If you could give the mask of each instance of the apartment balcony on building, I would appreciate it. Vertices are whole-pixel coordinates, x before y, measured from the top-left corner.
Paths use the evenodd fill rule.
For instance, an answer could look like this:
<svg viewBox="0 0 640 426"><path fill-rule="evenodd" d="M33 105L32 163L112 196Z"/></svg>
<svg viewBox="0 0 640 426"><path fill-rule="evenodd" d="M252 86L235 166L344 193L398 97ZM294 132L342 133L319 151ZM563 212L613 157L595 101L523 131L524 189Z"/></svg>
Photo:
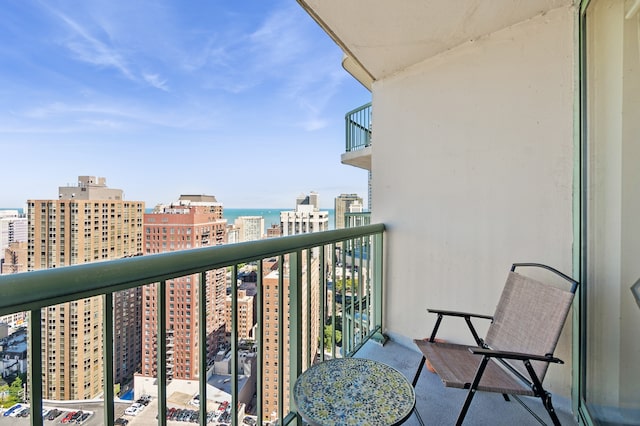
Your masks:
<svg viewBox="0 0 640 426"><path fill-rule="evenodd" d="M427 307L493 314L511 263L532 261L550 265L581 281L554 355L565 363L550 367L545 379L562 425L640 425L640 369L636 368L640 344L637 334L640 312L631 291L638 288L640 240L639 150L640 60L640 0L491 0L372 2L368 0L300 0L296 1L344 52L344 69L371 91L372 103L347 114L345 164L369 170L373 209L356 227L1 276L0 316L29 311L29 423L42 425L43 391L43 308L96 296L102 299L104 358L99 424L112 424L122 409L115 400L113 384L113 293L124 289L155 285L158 319L149 336L157 336L156 375L145 386L154 391L148 422L164 424L175 403L167 369L171 349L167 344L167 281L200 273L202 284L210 271L230 271L231 312L238 311L238 268L249 263L257 265L255 346L238 339L240 319L232 314L228 340L209 364L207 335L198 333L197 379L192 392L220 406L227 424L240 425L246 416L270 424L304 424L290 393L296 381L311 365L336 358L361 357L386 362L411 381L421 357L412 340L427 337L435 321L426 311ZM427 425L453 425L466 392L443 387L437 375L424 371L416 387L416 408ZM469 425L526 425L538 423L520 404L505 401L501 395L477 393L465 421ZM438 336L455 343L469 339L465 321L442 329ZM207 319L205 291L191 310L202 325ZM540 401L531 401L529 408L547 422L548 417ZM199 424L207 424L207 403L197 407ZM419 424L416 414L409 416L405 425ZM217 317L223 317L225 307L217 304ZM210 385L209 373L220 385ZM278 349L267 357L266 347Z"/></svg>
<svg viewBox="0 0 640 426"><path fill-rule="evenodd" d="M158 282L158 304L162 306L168 304L164 285L166 281L185 274L204 274L217 268L231 268L232 304L238 304L237 278L239 265L255 261L258 271L255 352L245 352L247 345L238 338L239 318L231 316L229 374L220 387L227 386L229 391L228 419L233 424L242 424L243 417L260 418L266 423L292 424L300 420L285 383L294 383L298 376L315 362L342 357L364 357L384 362L398 369L410 379L420 361L419 353L395 341L385 342L382 308L389 303L380 271L387 258L382 243L385 232L382 223L344 229L223 246L211 247L38 271L0 277L0 283L5 295L0 302L0 315L23 310L30 311L30 346L29 421L35 425L43 424L42 417L36 414L54 402L42 400L41 365L41 309L56 303L100 295L104 304L104 341L113 341L113 295L115 291ZM157 378L150 406L130 419L133 424L154 418L157 413L163 425L168 412L175 408L172 374L175 364L171 357L175 343L166 327L166 315L160 308L157 329ZM455 406L465 394L443 389L435 375L427 375L417 387L417 410L441 424L447 424L455 418ZM529 415L520 406L490 397L479 397L467 424L503 424L526 423ZM125 407L115 402L113 386L104 386L100 404L93 403L96 424L112 424L124 411ZM211 403L198 406L200 424L205 424L220 391L208 386L208 382L202 377L191 388L192 394L205 395ZM263 349L274 335L288 335L288 345L280 338L277 359L266 359ZM105 361L102 374L107 384L113 380L113 347L105 344ZM209 371L205 333L199 333L199 367L201 371ZM564 425L573 423L569 407L556 401ZM265 318L273 317L275 311L287 313L278 319L274 328L265 328ZM350 285L334 286L340 276L346 276L350 270ZM264 304L266 293L275 291L277 296L270 305ZM286 272L275 275L276 281L261 280L274 270ZM353 247L353 256L335 248L340 245ZM136 399L151 392L146 388L134 390ZM200 308L207 300L199 300L201 321L208 314ZM417 424L417 418L412 415L405 424ZM493 418L500 401L501 418ZM342 339L332 333L336 329L342 330ZM275 378L275 383L265 381L267 376ZM275 367L275 376L265 374ZM311 302L312 293L319 296Z"/></svg>
<svg viewBox="0 0 640 426"><path fill-rule="evenodd" d="M371 171L372 139L372 131L371 112L372 104L368 103L345 114L346 140L346 145L345 152L341 157L341 163Z"/></svg>

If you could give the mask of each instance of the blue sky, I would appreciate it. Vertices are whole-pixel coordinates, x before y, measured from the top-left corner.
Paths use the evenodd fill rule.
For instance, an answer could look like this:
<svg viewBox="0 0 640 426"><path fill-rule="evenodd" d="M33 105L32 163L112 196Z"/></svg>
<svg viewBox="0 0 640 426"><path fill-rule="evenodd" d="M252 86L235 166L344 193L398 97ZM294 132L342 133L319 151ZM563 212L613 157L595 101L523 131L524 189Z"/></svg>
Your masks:
<svg viewBox="0 0 640 426"><path fill-rule="evenodd" d="M153 0L34 1L30 0L5 0L0 15L0 158L0 207L22 207L26 200L56 198L58 186L75 185L78 175L104 176L109 187L123 189L127 200L144 200L148 206L175 200L182 193L214 194L226 207L293 207L297 195L317 191L323 208L332 207L334 196L354 192L366 199L367 171L340 164L340 156L344 151L344 113L370 101L370 93L341 68L341 51L294 0L277 1Z"/></svg>

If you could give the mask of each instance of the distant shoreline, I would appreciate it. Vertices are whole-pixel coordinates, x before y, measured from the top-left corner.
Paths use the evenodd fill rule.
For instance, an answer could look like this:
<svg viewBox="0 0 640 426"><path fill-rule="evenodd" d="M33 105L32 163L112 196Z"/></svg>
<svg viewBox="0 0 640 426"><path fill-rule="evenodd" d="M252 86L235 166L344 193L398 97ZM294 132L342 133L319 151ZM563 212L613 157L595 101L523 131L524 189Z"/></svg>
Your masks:
<svg viewBox="0 0 640 426"><path fill-rule="evenodd" d="M294 210L294 208L224 208L223 213L223 218L228 220L228 224L233 224L236 219L241 216L262 216L265 221L265 227L268 228L273 224L280 224L280 212ZM329 214L329 228L333 230L334 224L334 217L335 213L334 209L322 209L321 207L320 211L327 211ZM18 208L2 207L0 210L17 210L20 215L24 214L23 208ZM145 213L151 213L154 208L145 208Z"/></svg>

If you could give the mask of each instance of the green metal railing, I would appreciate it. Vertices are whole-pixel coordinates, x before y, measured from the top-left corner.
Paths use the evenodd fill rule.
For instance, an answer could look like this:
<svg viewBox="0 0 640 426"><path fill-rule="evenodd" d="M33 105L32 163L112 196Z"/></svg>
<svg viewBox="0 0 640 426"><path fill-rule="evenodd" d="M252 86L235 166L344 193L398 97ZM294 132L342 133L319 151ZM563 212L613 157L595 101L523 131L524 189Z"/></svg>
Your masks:
<svg viewBox="0 0 640 426"><path fill-rule="evenodd" d="M345 213L345 227L348 228L366 225L370 225L371 216L371 212L359 212L355 213Z"/></svg>
<svg viewBox="0 0 640 426"><path fill-rule="evenodd" d="M345 115L346 131L346 152L350 152L362 149L371 145L371 103L369 103L349 112Z"/></svg>
<svg viewBox="0 0 640 426"><path fill-rule="evenodd" d="M238 264L257 262L256 324L257 360L256 415L263 420L263 321L264 315L263 260L276 258L280 272L285 271L288 263L288 307L285 301L285 273L279 273L278 313L288 310L290 323L285 331L284 315L279 315L278 337L289 334L289 369L285 370L285 338L279 338L278 371L278 424L301 423L291 397L287 407L284 402L299 375L313 363L329 357L352 356L369 338L382 336L382 273L384 224L359 227L235 244L202 248L0 276L0 315L24 311L30 311L29 367L30 421L32 425L42 425L42 346L41 309L60 303L98 296L104 298L104 342L113 342L113 294L118 291L156 283L157 297L157 341L158 425L166 425L167 395L166 285L168 280L193 274L200 274L199 286L207 285L206 272L222 268L231 269L232 310L237 307ZM114 424L113 344L104 344L104 424ZM238 359L239 347L236 315L232 315L231 350L231 421L233 425L241 424L238 415ZM206 393L207 350L205 326L198 332L199 368L199 395ZM206 291L199 291L198 324L206 324ZM330 323L334 329L341 324L343 338L342 345L338 344L335 332L326 337L325 326ZM199 410L200 424L206 424L207 404L201 402ZM317 309L317 323L312 323L312 313ZM316 291L318 303L312 304L311 296ZM310 341L313 335L319 335L317 343ZM338 287L336 277L342 277L342 285ZM285 376L289 382L288 389L284 388Z"/></svg>

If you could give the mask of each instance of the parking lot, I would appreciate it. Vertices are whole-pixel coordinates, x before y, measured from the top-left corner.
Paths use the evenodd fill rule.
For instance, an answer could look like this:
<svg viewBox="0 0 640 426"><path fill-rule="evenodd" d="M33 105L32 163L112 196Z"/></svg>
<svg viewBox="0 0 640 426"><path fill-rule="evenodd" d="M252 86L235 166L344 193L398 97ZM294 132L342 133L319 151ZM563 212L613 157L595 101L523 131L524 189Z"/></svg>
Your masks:
<svg viewBox="0 0 640 426"><path fill-rule="evenodd" d="M142 426L157 423L156 417L158 410L157 403L157 399L152 399L149 405L143 409L137 414L135 416L123 415L123 418L129 420L128 426ZM199 408L195 406L168 404L167 409L168 412L175 412L179 409L183 416L175 416L171 419L167 421L167 424L174 426L184 425L193 423L191 420L191 413L196 412ZM211 421L209 424L214 425L225 424ZM195 422L197 422L194 417Z"/></svg>
<svg viewBox="0 0 640 426"><path fill-rule="evenodd" d="M44 425L63 425L61 424L88 426L104 426L104 410L102 402L81 402L65 403L57 402L53 404L44 404L45 407L58 409L61 413L52 420L45 418ZM131 407L133 403L115 403L114 419L122 418L128 421L128 426L143 426L157 424L157 399L151 399L147 405L138 410L135 415L128 415L124 412ZM183 426L187 424L197 423L197 415L192 420L192 414L198 410L198 406L186 405L168 404L167 410L170 414L176 413L167 423L172 426ZM230 410L227 404L216 404L213 410L210 404L209 411L218 415L209 417L208 425L226 425L230 423ZM18 417L4 416L4 410L0 415L0 426L26 426L30 424L29 417ZM79 411L92 414L79 424L77 420L70 422L62 422L70 413ZM254 425L253 418L247 418L245 424Z"/></svg>
<svg viewBox="0 0 640 426"><path fill-rule="evenodd" d="M87 426L104 426L104 410L102 402L79 402L69 403L57 402L54 404L45 403L43 407L60 410L60 414L52 420L45 419L44 425L59 425L63 424ZM21 417L3 416L6 410L2 410L2 414L0 414L0 426L27 426L30 424L29 417ZM83 422L77 424L77 419L72 422L62 423L70 412L78 412L91 413ZM129 404L115 403L115 418L122 416Z"/></svg>

